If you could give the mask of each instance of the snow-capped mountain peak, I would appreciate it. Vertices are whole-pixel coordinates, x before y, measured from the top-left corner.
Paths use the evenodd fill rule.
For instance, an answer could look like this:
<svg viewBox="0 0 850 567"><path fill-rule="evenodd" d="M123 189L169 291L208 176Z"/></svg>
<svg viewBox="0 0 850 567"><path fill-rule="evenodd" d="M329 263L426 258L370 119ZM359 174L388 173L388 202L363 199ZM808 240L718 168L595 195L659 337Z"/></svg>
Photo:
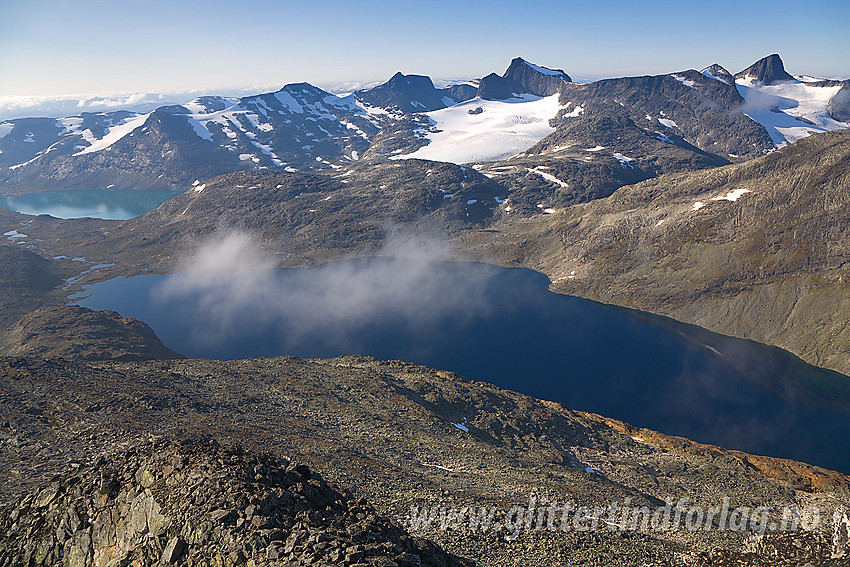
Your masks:
<svg viewBox="0 0 850 567"><path fill-rule="evenodd" d="M245 169L322 170L339 168L361 159L378 160L403 156L459 162L498 160L526 151L558 130L546 148L563 147L578 140L591 146L604 145L592 137L607 136L605 128L644 128L652 138L691 150L696 139L701 150L738 159L753 157L813 133L850 126L850 81L833 81L787 74L780 58L772 54L734 77L719 64L675 74L607 79L591 83L574 83L563 70L537 65L517 56L502 75L492 73L479 80L436 85L428 76L396 73L385 83L340 97L307 83L291 83L275 91L238 98L208 95L142 112L121 111L88 113L62 118L21 118L0 122L0 180L6 188L57 187L179 188L192 180ZM606 126L599 122L607 116L624 119Z"/></svg>
<svg viewBox="0 0 850 567"><path fill-rule="evenodd" d="M513 59L506 73L506 76L511 76L515 73L514 66L525 65L534 71L543 75L557 77L567 82L571 82L572 80L570 76L561 69L552 69L532 63L519 57Z"/></svg>
<svg viewBox="0 0 850 567"><path fill-rule="evenodd" d="M495 100L505 100L521 94L530 94L543 97L549 96L560 91L564 84L571 82L571 78L564 71L547 68L528 62L522 58L518 57L513 59L505 73L501 77L493 73L481 79L479 86L478 96L484 99Z"/></svg>
<svg viewBox="0 0 850 567"><path fill-rule="evenodd" d="M799 139L815 133L850 127L850 81L836 81L820 80L806 76L797 78L787 73L779 56L775 54L764 58L735 75L737 89L745 100L742 110L767 130L776 147L782 147Z"/></svg>

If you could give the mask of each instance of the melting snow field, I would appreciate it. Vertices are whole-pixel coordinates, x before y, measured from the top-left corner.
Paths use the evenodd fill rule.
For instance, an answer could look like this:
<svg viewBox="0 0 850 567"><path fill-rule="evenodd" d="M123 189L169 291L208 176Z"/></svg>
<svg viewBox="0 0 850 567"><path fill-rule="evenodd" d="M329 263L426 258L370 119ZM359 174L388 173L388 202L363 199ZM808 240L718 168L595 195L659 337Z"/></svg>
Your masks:
<svg viewBox="0 0 850 567"><path fill-rule="evenodd" d="M150 114L144 114L131 117L116 125L111 126L107 128L107 133L99 139L94 137L90 130L74 130L75 126L80 127L69 122L64 123L66 127L70 131L81 134L90 145L73 155L75 156L97 152L109 147L136 129L142 127Z"/></svg>
<svg viewBox="0 0 850 567"><path fill-rule="evenodd" d="M476 98L448 108L426 113L438 131L426 134L429 144L412 153L397 157L402 159L415 158L456 163L466 163L504 159L525 151L556 130L548 124L561 108L558 94L543 98L530 95L506 100L487 100ZM483 109L480 113L472 114L477 108Z"/></svg>
<svg viewBox="0 0 850 567"><path fill-rule="evenodd" d="M21 233L16 230L11 230L9 231L4 233L4 236L8 237L8 239L14 241L15 239L22 238L28 238L28 235Z"/></svg>
<svg viewBox="0 0 850 567"><path fill-rule="evenodd" d="M815 133L850 127L850 124L834 120L828 113L828 101L840 90L841 86L814 86L806 82L798 81L788 81L771 85L764 85L748 77L736 81L738 92L747 100L744 109L747 116L765 127L775 145L779 148Z"/></svg>
<svg viewBox="0 0 850 567"><path fill-rule="evenodd" d="M714 201L727 200L725 201L735 202L743 195L751 192L750 190L745 188L736 189L727 193L727 194L714 197L710 200Z"/></svg>
<svg viewBox="0 0 850 567"><path fill-rule="evenodd" d="M569 186L567 183L562 181L553 175L543 171L541 169L545 168L545 166L540 166L527 170L530 172L539 175L548 181L559 186L563 188L568 188Z"/></svg>

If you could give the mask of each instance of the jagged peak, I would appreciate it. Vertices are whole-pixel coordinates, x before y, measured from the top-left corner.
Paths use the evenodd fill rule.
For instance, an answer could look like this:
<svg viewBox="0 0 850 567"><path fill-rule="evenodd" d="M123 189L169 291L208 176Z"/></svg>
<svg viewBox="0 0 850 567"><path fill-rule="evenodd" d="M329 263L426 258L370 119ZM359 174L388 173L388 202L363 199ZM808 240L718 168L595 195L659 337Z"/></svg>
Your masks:
<svg viewBox="0 0 850 567"><path fill-rule="evenodd" d="M728 85L734 85L734 77L728 70L718 63L714 63L699 71L706 76L715 79Z"/></svg>

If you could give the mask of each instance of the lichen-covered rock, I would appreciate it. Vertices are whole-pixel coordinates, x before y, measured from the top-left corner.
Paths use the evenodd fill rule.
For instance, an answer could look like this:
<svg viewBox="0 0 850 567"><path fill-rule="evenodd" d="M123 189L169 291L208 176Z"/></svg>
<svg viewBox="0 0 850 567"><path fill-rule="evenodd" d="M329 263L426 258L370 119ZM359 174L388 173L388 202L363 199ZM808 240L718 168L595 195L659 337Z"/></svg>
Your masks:
<svg viewBox="0 0 850 567"><path fill-rule="evenodd" d="M733 551L719 549L703 554L695 564L699 567L794 567L801 566L834 567L846 567L848 563L847 559L835 558L830 540L823 532L800 530L791 532L768 534L756 540L751 551Z"/></svg>
<svg viewBox="0 0 850 567"><path fill-rule="evenodd" d="M432 543L410 537L398 523L380 516L363 500L352 502L304 464L262 456L227 451L210 444L179 445L162 441L137 445L110 461L102 458L54 479L49 485L0 510L0 567L61 565L69 567L95 567L142 566L158 564L195 566L276 565L452 565L460 563Z"/></svg>

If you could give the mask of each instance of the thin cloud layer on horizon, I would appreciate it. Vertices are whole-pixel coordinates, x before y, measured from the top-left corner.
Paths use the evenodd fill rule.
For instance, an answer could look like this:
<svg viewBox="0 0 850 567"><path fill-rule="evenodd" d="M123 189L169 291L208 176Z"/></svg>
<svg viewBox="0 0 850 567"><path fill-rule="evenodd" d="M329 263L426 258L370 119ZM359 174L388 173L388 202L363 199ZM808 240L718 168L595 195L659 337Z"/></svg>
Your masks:
<svg viewBox="0 0 850 567"><path fill-rule="evenodd" d="M509 0L457 3L440 0L411 4L366 0L357 3L329 0L318 15L314 5L263 1L237 10L223 0L186 0L178 14L166 0L67 3L60 0L44 0L38 3L0 3L0 19L6 24L0 38L0 75L3 95L54 95L85 92L188 92L200 87L218 92L221 85L282 84L305 81L317 86L343 81L384 81L397 71L441 77L480 77L491 72L501 73L511 58L518 56L547 67L562 68L573 77L595 78L677 72L719 63L734 73L770 53L779 52L791 73L828 76L850 75L850 39L843 24L850 18L850 4L843 0L812 0L807 3L762 0L744 3L722 0L709 4L685 4L659 0L636 3L623 0L580 4L541 0L520 4ZM127 34L126 20L144 35ZM811 19L818 13L831 17ZM741 22L758 23L742 27Z"/></svg>
<svg viewBox="0 0 850 567"><path fill-rule="evenodd" d="M250 86L222 88L202 88L185 91L161 92L125 92L90 94L49 95L35 96L13 95L0 95L0 120L35 117L56 118L78 115L85 112L108 112L120 110L139 112L148 112L162 106L173 104L185 104L200 96L212 95L236 98L277 91L285 84L255 84ZM372 81L345 80L336 82L314 84L332 94L347 94L357 90L370 88L381 84L385 81ZM480 78L480 77L431 78L435 86L441 88L451 84ZM612 75L588 77L572 76L574 82L587 83L618 76ZM836 80L846 80L850 78L833 76L822 78ZM632 76L641 75L635 72Z"/></svg>

